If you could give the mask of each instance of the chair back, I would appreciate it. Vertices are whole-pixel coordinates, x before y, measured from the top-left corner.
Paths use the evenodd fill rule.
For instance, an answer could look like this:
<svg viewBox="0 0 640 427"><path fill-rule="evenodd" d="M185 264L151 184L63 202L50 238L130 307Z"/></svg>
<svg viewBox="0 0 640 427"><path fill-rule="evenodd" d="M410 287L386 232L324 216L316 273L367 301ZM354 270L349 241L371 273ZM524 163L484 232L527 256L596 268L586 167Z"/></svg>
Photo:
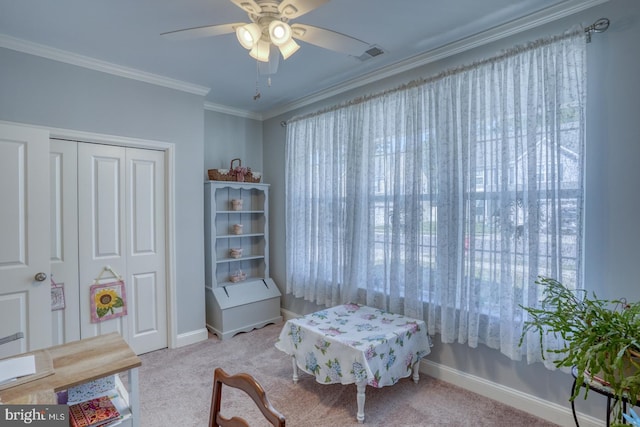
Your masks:
<svg viewBox="0 0 640 427"><path fill-rule="evenodd" d="M214 380L209 423L209 427L248 427L249 425L243 418L236 416L228 419L220 414L221 408L222 386L224 385L242 390L256 403L259 409L264 416L273 426L280 427L285 427L285 417L271 405L262 386L250 374L244 373L229 375L221 368L216 368L214 372Z"/></svg>

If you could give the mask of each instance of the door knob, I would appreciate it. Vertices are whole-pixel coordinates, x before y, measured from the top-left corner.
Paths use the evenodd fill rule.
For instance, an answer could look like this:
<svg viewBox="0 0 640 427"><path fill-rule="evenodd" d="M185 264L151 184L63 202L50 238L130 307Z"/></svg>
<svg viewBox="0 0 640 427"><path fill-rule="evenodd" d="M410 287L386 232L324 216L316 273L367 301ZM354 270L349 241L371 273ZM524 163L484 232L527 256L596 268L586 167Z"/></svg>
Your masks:
<svg viewBox="0 0 640 427"><path fill-rule="evenodd" d="M46 280L47 276L45 273L41 272L40 272L35 275L35 280L41 282L45 280Z"/></svg>

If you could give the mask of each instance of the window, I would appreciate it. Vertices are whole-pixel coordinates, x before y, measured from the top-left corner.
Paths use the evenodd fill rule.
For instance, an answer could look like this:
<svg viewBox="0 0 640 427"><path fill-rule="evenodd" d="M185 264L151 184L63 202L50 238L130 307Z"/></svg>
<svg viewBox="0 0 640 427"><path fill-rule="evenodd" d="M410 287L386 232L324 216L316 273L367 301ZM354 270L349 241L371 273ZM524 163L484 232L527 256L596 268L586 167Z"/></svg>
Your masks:
<svg viewBox="0 0 640 427"><path fill-rule="evenodd" d="M534 305L539 298L535 280L541 275L553 277L572 287L581 287L581 234L583 195L584 95L584 40L580 33L548 40L444 75L288 122L287 136L287 178L286 199L287 231L287 293L329 306L353 300L426 320L431 334L440 333L444 342L484 343L517 360L521 356L519 342L524 315L520 305ZM536 343L526 342L527 357L537 361Z"/></svg>

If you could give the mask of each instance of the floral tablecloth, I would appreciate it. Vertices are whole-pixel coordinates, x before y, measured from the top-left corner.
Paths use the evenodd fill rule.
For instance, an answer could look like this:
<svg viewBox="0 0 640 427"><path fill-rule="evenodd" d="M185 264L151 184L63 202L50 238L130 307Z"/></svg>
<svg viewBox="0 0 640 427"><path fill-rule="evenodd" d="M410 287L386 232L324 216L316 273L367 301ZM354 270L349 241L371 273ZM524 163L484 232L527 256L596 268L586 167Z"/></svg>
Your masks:
<svg viewBox="0 0 640 427"><path fill-rule="evenodd" d="M343 384L362 383L366 380L366 384L377 388L395 384L400 379L412 375L412 368L421 358L430 353L431 342L426 330L425 322L400 315L369 307L355 304L346 304L313 313L300 318L287 321L275 345L280 350L295 357L297 367L314 376L319 383L339 383Z"/></svg>

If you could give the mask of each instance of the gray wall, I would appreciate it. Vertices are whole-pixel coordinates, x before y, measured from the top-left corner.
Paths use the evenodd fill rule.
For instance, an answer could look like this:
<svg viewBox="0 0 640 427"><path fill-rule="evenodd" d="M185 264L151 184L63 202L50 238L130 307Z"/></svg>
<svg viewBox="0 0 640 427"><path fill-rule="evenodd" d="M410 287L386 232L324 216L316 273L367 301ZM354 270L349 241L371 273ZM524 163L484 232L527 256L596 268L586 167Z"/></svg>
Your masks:
<svg viewBox="0 0 640 427"><path fill-rule="evenodd" d="M176 144L175 175L176 212L175 225L176 246L177 328L179 334L204 329L204 308L202 302L204 297L203 216L202 186L204 125L203 98L198 96L59 62L0 48L0 120L74 130L169 142Z"/></svg>
<svg viewBox="0 0 640 427"><path fill-rule="evenodd" d="M251 167L255 171L263 171L262 121L211 111L205 111L205 134L204 155L205 169L229 168L231 159L240 158L243 166Z"/></svg>
<svg viewBox="0 0 640 427"><path fill-rule="evenodd" d="M295 115L313 111L366 94L394 87L418 77L427 77L457 65L467 64L481 58L494 55L502 50L546 36L560 33L578 24L588 25L605 16L611 20L611 27L606 33L594 35L592 43L588 45L588 112L586 164L585 261L585 286L603 298L625 297L631 301L640 300L640 288L637 277L637 265L639 258L640 226L636 218L640 212L640 194L636 187L640 181L640 119L640 57L637 44L640 39L640 3L636 0L615 0L544 26L405 73L265 121L264 126L264 155L265 173L272 185L271 198L271 275L283 290L285 282L284 153L285 130L279 123ZM441 344L437 336L432 354L427 357L436 362L566 406L572 379L567 373L547 370L539 363L530 365L512 361L497 351L484 346L474 349L458 344ZM603 419L603 407L597 395L591 394L588 401L577 401L578 410ZM309 313L318 307L285 294L282 307L297 313Z"/></svg>

